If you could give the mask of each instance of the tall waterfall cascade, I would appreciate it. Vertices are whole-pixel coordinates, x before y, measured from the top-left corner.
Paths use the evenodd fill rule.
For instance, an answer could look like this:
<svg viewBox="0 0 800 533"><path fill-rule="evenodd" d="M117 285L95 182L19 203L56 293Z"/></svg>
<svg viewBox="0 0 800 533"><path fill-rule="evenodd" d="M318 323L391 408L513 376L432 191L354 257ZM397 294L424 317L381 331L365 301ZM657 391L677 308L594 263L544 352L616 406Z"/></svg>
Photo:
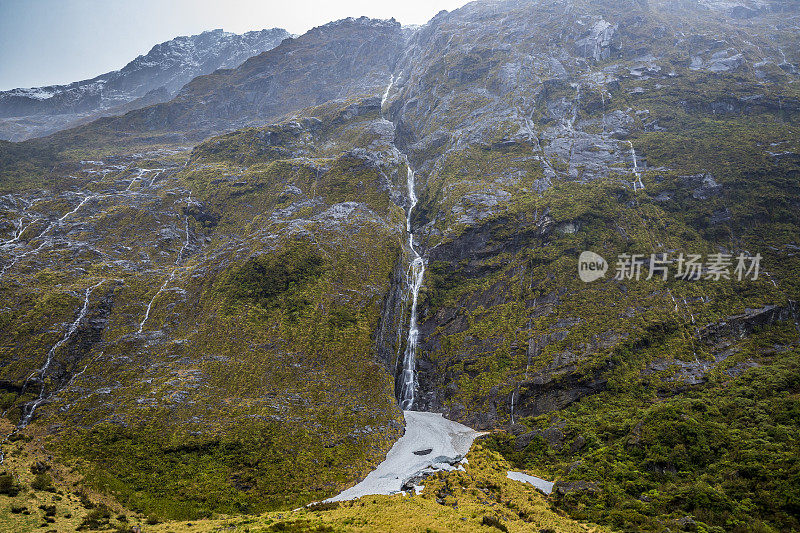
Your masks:
<svg viewBox="0 0 800 533"><path fill-rule="evenodd" d="M418 317L417 309L419 292L424 278L425 266L424 260L414 245L414 235L411 221L414 208L417 204L415 172L406 157L407 177L406 183L407 189L408 205L406 215L406 231L408 235L408 247L411 253L411 259L407 271L406 280L411 303L407 340L402 362L402 372L400 389L398 395L398 401L402 410L412 410L416 399L417 378L416 373L416 357L419 338ZM396 77L392 75L381 99L381 114L393 88L395 81L402 76L402 71Z"/></svg>
<svg viewBox="0 0 800 533"><path fill-rule="evenodd" d="M407 170L407 182L409 205L406 221L409 248L413 257L410 263L407 276L408 284L411 295L411 308L407 341L403 359L402 383L399 398L402 410L411 410L415 402L416 381L416 355L419 337L418 321L417 312L419 291L421 287L425 270L425 262L414 246L414 235L412 230L411 221L412 212L418 201L415 191L415 175L413 169L408 165Z"/></svg>
<svg viewBox="0 0 800 533"><path fill-rule="evenodd" d="M85 290L83 305L77 317L70 326L65 334L49 351L43 366L38 369L26 380L25 385L36 374L41 383L39 395L36 399L24 406L23 413L18 429L25 428L31 421L37 408L47 400L45 378L48 370L58 349L71 339L86 316L89 309L89 302L92 292L107 280L101 280L101 281Z"/></svg>

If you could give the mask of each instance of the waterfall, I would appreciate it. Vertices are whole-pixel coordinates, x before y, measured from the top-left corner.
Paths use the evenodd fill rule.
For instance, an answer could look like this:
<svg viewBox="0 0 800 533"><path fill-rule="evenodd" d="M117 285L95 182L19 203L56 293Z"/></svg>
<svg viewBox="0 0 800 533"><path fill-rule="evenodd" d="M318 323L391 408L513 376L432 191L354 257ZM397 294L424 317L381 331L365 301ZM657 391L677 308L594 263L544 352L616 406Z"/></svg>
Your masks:
<svg viewBox="0 0 800 533"><path fill-rule="evenodd" d="M84 205L89 201L97 197L99 195L88 195L71 211L70 211L58 219L59 222L62 222L71 215L75 213Z"/></svg>
<svg viewBox="0 0 800 533"><path fill-rule="evenodd" d="M139 181L144 181L144 176L149 173L154 173L153 177L148 184L147 187L151 188L160 175L166 170L162 168L150 169L137 168L137 175L133 177L125 190L126 192L131 190L134 184Z"/></svg>
<svg viewBox="0 0 800 533"><path fill-rule="evenodd" d="M785 65L790 68L789 69L791 73L795 73L796 69L795 65L789 62L788 61L784 52L782 48L778 48L779 52L781 55L782 59L782 63L779 64L779 68Z"/></svg>
<svg viewBox="0 0 800 533"><path fill-rule="evenodd" d="M574 125L577 119L578 109L580 105L581 91L581 87L580 83L576 83L576 100L573 108L572 115L570 122L570 128L574 136L575 131L574 129Z"/></svg>
<svg viewBox="0 0 800 533"><path fill-rule="evenodd" d="M142 334L144 326L148 320L151 312L152 306L160 294L164 291L167 286L174 278L177 268L173 268L169 276L165 280L160 287L148 304L143 319L140 323L137 333Z"/></svg>
<svg viewBox="0 0 800 533"><path fill-rule="evenodd" d="M84 302L78 316L70 326L67 332L49 351L45 362L43 366L35 371L26 381L26 384L34 375L38 374L41 382L41 388L37 399L25 406L23 410L24 415L17 429L22 429L28 425L32 418L36 409L46 400L45 391L46 389L44 379L47 371L57 350L72 338L80 324L87 314L89 307L89 298L94 289L98 288L106 280L101 281L85 290Z"/></svg>
<svg viewBox="0 0 800 533"><path fill-rule="evenodd" d="M148 304L146 310L143 320L140 323L137 333L141 334L145 325L149 318L153 304L161 293L162 293L174 278L179 268L186 250L189 245L190 239L189 217L188 213L185 217L185 236L182 247L177 256L170 274L165 280ZM187 207L192 206L192 198L190 192L187 202Z"/></svg>
<svg viewBox="0 0 800 533"><path fill-rule="evenodd" d="M577 177L577 169L573 167L573 157L575 150L576 137L575 124L577 120L579 108L581 104L581 87L580 82L572 85L576 90L576 97L572 107L571 116L565 122L565 127L571 139L568 156L568 172L570 176Z"/></svg>
<svg viewBox="0 0 800 533"><path fill-rule="evenodd" d="M412 255L407 274L408 289L411 296L411 304L408 333L405 351L403 355L403 366L400 390L398 396L398 400L403 411L412 409L416 398L416 355L419 337L418 319L417 312L419 291L421 287L425 270L425 262L414 246L414 236L411 222L413 210L417 204L418 200L415 189L415 174L406 157L408 206L406 217L406 230L408 234L408 246ZM389 96L395 81L402 76L402 71L396 77L392 75L382 96L381 103L381 115L383 119L383 108Z"/></svg>
<svg viewBox="0 0 800 533"><path fill-rule="evenodd" d="M674 312L676 312L676 314L679 310L679 307L677 301L672 293L668 288L667 291L668 294L671 298L674 305Z"/></svg>
<svg viewBox="0 0 800 533"><path fill-rule="evenodd" d="M46 227L37 235L32 238L27 240L26 245L29 246L34 242L45 237L49 233L56 228L61 226L69 218L76 214L82 207L91 201L110 197L114 194L103 194L86 192L80 202L72 209L57 219L52 221L48 222ZM27 204L23 211L14 237L8 241L0 242L0 248L19 243L22 235L26 230L43 219L35 214L28 214L28 210L44 198L36 198L31 201L22 200ZM37 253L46 245L52 244L53 238L49 238L36 248L20 254L12 254L12 260L3 267L0 271L0 278L21 259ZM27 214L31 218L30 222L25 226L23 223Z"/></svg>
<svg viewBox="0 0 800 533"><path fill-rule="evenodd" d="M27 227L24 225L25 217L20 217L19 222L14 224L14 231L13 236L11 239L4 241L0 243L0 247L4 247L8 246L12 244L16 244Z"/></svg>
<svg viewBox="0 0 800 533"><path fill-rule="evenodd" d="M637 157L633 145L631 141L627 141L629 145L630 149L630 153L632 160L633 166L633 170L635 178L633 182L633 187L635 193L637 191L637 187L642 190L645 188L641 180L641 174L639 170Z"/></svg>
<svg viewBox="0 0 800 533"><path fill-rule="evenodd" d="M518 387L513 390L512 391L510 401L511 405L510 406L510 423L513 425L515 422L514 416L515 400L515 395L519 386L516 386Z"/></svg>
<svg viewBox="0 0 800 533"><path fill-rule="evenodd" d="M605 105L605 89L603 88L602 87L600 91L602 103L602 121L603 133L605 134L606 130L606 126Z"/></svg>
<svg viewBox="0 0 800 533"><path fill-rule="evenodd" d="M47 241L41 243L37 248L21 254L13 256L11 261L4 266L0 271L0 278L2 278L8 269L9 269L16 265L19 260L28 256L34 254L38 253L42 248L50 243Z"/></svg>
<svg viewBox="0 0 800 533"><path fill-rule="evenodd" d="M537 152L537 156L542 164L546 180L556 179L557 173L550 163L542 147L538 136L535 132L531 118L525 115L521 108L517 107L517 112L522 118L524 127L519 128L525 132L529 142L534 145Z"/></svg>
<svg viewBox="0 0 800 533"><path fill-rule="evenodd" d="M389 95L389 94L394 82L394 75L392 75L388 84L382 96L381 103L381 112L382 110Z"/></svg>
<svg viewBox="0 0 800 533"><path fill-rule="evenodd" d="M695 318L692 312L690 307L689 307L685 297L682 298L683 302L683 303L690 315L691 324L695 324Z"/></svg>
<svg viewBox="0 0 800 533"><path fill-rule="evenodd" d="M30 209L44 199L40 197L29 201L23 198L16 199L13 195L8 195L17 207L21 201L26 204L21 211L20 214L19 222L14 224L15 230L12 238L1 243L0 242L0 247L4 247L19 243L22 235L26 230L41 219L38 215L29 213ZM26 226L25 224L26 217L30 219L30 220Z"/></svg>
<svg viewBox="0 0 800 533"><path fill-rule="evenodd" d="M148 169L147 172L154 172L154 176L153 177L150 181L148 185L148 187L152 188L155 182L159 177L165 170L166 169Z"/></svg>
<svg viewBox="0 0 800 533"><path fill-rule="evenodd" d="M406 220L409 248L413 256L407 277L410 291L412 296L407 344L403 360L402 384L399 398L402 410L410 410L413 406L415 400L416 380L416 354L419 334L417 314L418 297L424 275L425 267L424 260L414 247L414 236L411 225L412 212L418 201L415 191L415 174L409 164L407 168L407 183L409 202L409 206Z"/></svg>
<svg viewBox="0 0 800 533"><path fill-rule="evenodd" d="M133 177L125 190L126 192L131 190L132 186L138 181L140 180L145 172L145 169L137 169L138 171L137 175Z"/></svg>

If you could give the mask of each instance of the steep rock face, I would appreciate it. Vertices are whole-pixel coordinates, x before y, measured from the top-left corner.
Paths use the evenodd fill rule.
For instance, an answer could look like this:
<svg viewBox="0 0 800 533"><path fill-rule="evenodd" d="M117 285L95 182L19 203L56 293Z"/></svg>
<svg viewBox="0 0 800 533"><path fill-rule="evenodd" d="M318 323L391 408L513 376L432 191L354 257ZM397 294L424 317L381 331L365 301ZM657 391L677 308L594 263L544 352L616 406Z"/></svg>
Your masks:
<svg viewBox="0 0 800 533"><path fill-rule="evenodd" d="M749 144L737 170L725 164L723 154L739 150L705 128L714 117L731 130L744 128L754 116L764 123L759 132L776 145L794 144L781 122L786 111L796 120L798 102L791 87L797 78L784 56L796 25L767 9L746 24L747 39L734 35L740 19L725 11L731 6L677 4L668 2L586 3L499 2L470 4L451 13L442 13L411 37L407 52L397 65L387 105L398 124L399 142L417 168L424 190L415 224L430 266L423 291L423 353L419 361L420 408L438 410L479 427L490 427L516 416L527 416L560 409L582 396L604 391L620 350L647 348L652 336L669 338L719 317L708 304L716 299L732 315L751 305L716 284L681 285L607 281L590 287L577 280L575 259L582 249L597 247L613 255L636 249L648 254L701 246L710 253L730 234L743 241L734 251L755 250L773 217L750 227L752 209L766 190L744 192L740 179L756 171L794 176L794 163L771 156L772 150ZM687 131L714 153L675 154ZM763 278L751 306L786 298ZM782 251L769 261L787 285L794 265L782 265ZM736 218L729 208L736 202L748 204ZM701 176L700 182L686 181L686 168ZM776 246L780 250L793 239L784 233ZM703 20L689 29L686 16ZM756 87L768 77L773 85ZM792 103L775 105L783 97Z"/></svg>
<svg viewBox="0 0 800 533"><path fill-rule="evenodd" d="M428 264L420 307L422 347L418 355L419 408L434 410L478 428L503 427L530 437L496 437L493 445L520 465L561 477L556 504L577 516L632 529L660 529L668 511L721 527L732 527L726 511L741 495L758 493L760 484L743 478L739 458L761 447L756 436L772 426L733 408L758 388L759 410L784 421L794 407L780 399L797 393L798 336L796 307L798 260L798 145L793 132L800 119L797 86L797 40L796 6L776 4L744 19L730 6L667 2L495 2L441 14L410 38L408 55L399 62L386 106L398 125L399 143L415 166L422 187L420 209L412 222ZM677 254L763 254L758 280L674 280ZM694 503L669 499L701 489L690 487L700 474L721 485L718 509L706 515ZM578 255L586 249L602 254L610 265L605 278L587 285L577 277ZM792 509L763 502L754 516L735 512L742 524L755 520L796 527ZM619 253L644 254L642 279L613 279ZM652 253L671 255L670 280L646 279ZM796 465L770 482L778 502L791 497ZM761 472L784 468L781 454L763 453ZM779 446L796 449L794 437L774 437ZM639 511L618 512L622 500ZM625 485L631 471L640 487ZM742 430L749 436L727 448Z"/></svg>
<svg viewBox="0 0 800 533"><path fill-rule="evenodd" d="M384 87L403 48L404 32L398 22L373 20L362 17L358 19L345 19L315 28L300 37L284 41L278 47L250 59L237 68L199 77L185 86L177 97L169 102L130 113L122 117L108 121L107 127L115 132L170 131L193 131L204 134L271 122L289 112L335 99L364 94L377 94Z"/></svg>
<svg viewBox="0 0 800 533"><path fill-rule="evenodd" d="M182 36L154 46L147 54L138 57L119 70L103 74L94 78L65 85L16 89L0 92L0 138L17 141L45 135L81 122L86 122L103 115L118 114L132 108L141 107L170 99L188 82L199 75L208 74L218 69L234 68L249 58L274 47L290 35L285 30L275 28L238 34L215 30L192 36Z"/></svg>

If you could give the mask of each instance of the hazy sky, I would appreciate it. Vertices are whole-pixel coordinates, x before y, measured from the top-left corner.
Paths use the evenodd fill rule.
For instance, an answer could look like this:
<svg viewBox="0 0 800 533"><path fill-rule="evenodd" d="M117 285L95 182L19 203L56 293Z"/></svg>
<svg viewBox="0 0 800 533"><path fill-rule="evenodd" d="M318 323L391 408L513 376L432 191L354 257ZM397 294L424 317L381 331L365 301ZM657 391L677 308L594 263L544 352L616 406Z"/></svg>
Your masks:
<svg viewBox="0 0 800 533"><path fill-rule="evenodd" d="M64 83L90 78L105 72L118 69L137 56L146 53L154 45L180 35L187 35L218 28L239 33L263 28L280 27L297 34L303 33L312 27L345 17L366 15L375 18L394 18L404 24L423 24L442 9L451 10L465 4L468 0L356 0L336 1L298 0L0 0L0 90Z"/></svg>

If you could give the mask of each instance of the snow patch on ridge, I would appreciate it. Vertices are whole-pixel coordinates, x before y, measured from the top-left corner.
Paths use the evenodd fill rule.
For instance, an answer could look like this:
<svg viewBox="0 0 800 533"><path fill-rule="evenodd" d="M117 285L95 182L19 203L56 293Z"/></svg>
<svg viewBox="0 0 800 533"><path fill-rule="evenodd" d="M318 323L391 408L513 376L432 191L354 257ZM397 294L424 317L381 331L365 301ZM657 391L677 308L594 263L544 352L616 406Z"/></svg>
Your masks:
<svg viewBox="0 0 800 533"><path fill-rule="evenodd" d="M508 471L507 476L508 479L531 484L544 493L549 495L552 491L554 483L543 479L520 472L512 471Z"/></svg>

